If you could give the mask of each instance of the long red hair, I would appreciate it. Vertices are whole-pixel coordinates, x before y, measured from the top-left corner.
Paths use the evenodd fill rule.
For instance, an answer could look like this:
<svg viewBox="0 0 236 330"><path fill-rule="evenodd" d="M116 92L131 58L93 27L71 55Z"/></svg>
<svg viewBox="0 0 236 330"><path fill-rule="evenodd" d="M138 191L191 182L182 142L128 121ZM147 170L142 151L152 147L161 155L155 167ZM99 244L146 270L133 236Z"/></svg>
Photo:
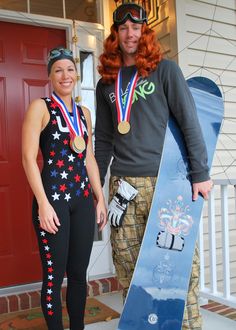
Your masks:
<svg viewBox="0 0 236 330"><path fill-rule="evenodd" d="M156 39L154 31L148 27L145 22L142 27L142 33L140 38L136 56L135 60L135 64L137 68L139 76L146 77L153 71L155 70L162 57L159 44ZM99 56L100 64L98 67L98 71L101 76L104 83L110 84L115 81L118 74L119 69L123 64L122 56L122 52L119 46L117 27L113 24L111 27L111 32L104 42L104 52Z"/></svg>

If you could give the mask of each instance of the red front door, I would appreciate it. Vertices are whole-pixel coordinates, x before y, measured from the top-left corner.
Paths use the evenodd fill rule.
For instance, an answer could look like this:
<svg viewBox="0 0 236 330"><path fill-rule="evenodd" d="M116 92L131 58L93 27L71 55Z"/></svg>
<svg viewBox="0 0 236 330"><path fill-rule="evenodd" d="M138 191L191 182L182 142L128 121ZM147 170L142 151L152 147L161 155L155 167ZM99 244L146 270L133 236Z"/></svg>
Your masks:
<svg viewBox="0 0 236 330"><path fill-rule="evenodd" d="M0 22L0 287L28 283L41 280L41 270L36 239L31 220L31 205L32 195L22 167L21 156L21 128L24 114L30 101L35 98L51 95L46 70L47 51L54 46L65 45L66 41L65 31L62 30L18 24L4 22Z"/></svg>

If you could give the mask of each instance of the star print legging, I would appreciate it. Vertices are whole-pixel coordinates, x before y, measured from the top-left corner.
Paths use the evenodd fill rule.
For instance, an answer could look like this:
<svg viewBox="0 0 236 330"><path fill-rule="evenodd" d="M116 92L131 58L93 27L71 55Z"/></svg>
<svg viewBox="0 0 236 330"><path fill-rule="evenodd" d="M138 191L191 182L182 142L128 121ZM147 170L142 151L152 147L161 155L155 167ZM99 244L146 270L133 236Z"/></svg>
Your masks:
<svg viewBox="0 0 236 330"><path fill-rule="evenodd" d="M38 239L40 255L41 256L43 275L43 281L41 295L41 304L44 316L49 330L63 330L61 296L61 285L66 271L67 278L67 289L66 300L70 323L70 330L80 330L84 329L84 314L87 292L86 274L92 247L94 234L95 220L95 215L93 203L92 194L87 199L82 198L73 203L61 202L53 205L61 224L58 231L55 235L51 234L40 228L38 217L38 209L36 201L33 202L33 220Z"/></svg>

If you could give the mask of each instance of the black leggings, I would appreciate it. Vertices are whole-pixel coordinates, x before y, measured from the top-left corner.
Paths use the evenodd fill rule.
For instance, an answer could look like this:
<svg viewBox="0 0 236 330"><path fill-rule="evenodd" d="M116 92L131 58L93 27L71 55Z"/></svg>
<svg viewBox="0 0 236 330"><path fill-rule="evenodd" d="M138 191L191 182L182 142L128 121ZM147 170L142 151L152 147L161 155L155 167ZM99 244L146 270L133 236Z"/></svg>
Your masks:
<svg viewBox="0 0 236 330"><path fill-rule="evenodd" d="M66 300L70 323L70 330L80 330L84 329L84 314L87 292L86 274L93 242L95 223L95 215L92 197L92 193L88 198L78 198L74 204L70 203L58 203L53 205L61 224L57 234L51 234L40 228L38 218L38 209L36 201L33 202L33 216L35 228L38 239L43 271L43 281L41 295L41 304L45 319L49 330L63 330L61 296L61 285L66 271L67 277L67 293Z"/></svg>

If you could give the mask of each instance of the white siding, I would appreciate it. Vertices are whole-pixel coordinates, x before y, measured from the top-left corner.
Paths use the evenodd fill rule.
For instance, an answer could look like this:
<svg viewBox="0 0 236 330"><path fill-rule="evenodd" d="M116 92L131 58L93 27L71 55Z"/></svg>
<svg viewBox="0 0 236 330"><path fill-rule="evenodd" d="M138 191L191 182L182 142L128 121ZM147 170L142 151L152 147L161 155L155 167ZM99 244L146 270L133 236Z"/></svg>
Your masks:
<svg viewBox="0 0 236 330"><path fill-rule="evenodd" d="M212 172L213 178L236 178L236 11L236 2L233 0L207 0L203 1L197 0L178 0L176 4L177 28L178 62L186 77L201 75L209 78L216 82L222 92L225 104L225 118L223 124L221 133L217 147L217 152L214 160Z"/></svg>

